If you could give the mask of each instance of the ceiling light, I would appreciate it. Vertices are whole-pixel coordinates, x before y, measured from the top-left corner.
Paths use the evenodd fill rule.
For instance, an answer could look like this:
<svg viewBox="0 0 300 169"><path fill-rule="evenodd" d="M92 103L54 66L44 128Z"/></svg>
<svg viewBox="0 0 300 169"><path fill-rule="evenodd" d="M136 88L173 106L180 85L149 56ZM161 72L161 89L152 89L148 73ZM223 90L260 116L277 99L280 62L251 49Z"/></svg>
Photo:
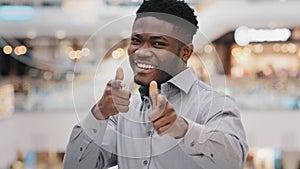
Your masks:
<svg viewBox="0 0 300 169"><path fill-rule="evenodd" d="M90 50L87 48L83 48L81 52L81 55L84 56L88 56L90 54Z"/></svg>
<svg viewBox="0 0 300 169"><path fill-rule="evenodd" d="M281 45L277 43L273 45L273 50L276 52L280 52L281 50Z"/></svg>
<svg viewBox="0 0 300 169"><path fill-rule="evenodd" d="M231 75L237 78L240 78L244 76L244 71L243 67L239 66L235 66L231 68Z"/></svg>
<svg viewBox="0 0 300 169"><path fill-rule="evenodd" d="M297 46L294 44L290 43L289 45L288 43L288 52L291 53L296 53L297 51Z"/></svg>
<svg viewBox="0 0 300 169"><path fill-rule="evenodd" d="M66 37L66 32L62 30L57 30L55 33L56 38L58 39L62 39Z"/></svg>
<svg viewBox="0 0 300 169"><path fill-rule="evenodd" d="M22 45L23 46L18 46L14 49L14 53L17 55L22 55L26 54L27 50L26 46Z"/></svg>
<svg viewBox="0 0 300 169"><path fill-rule="evenodd" d="M260 44L256 44L255 46L254 44L254 52L257 53L262 53L264 49L264 46Z"/></svg>
<svg viewBox="0 0 300 169"><path fill-rule="evenodd" d="M243 26L238 28L237 28L234 34L234 38L237 44L241 46L245 46L247 45L251 42L271 42L282 41L286 41L290 38L291 34L291 32L290 30L286 28L268 29L258 29L250 28Z"/></svg>
<svg viewBox="0 0 300 169"><path fill-rule="evenodd" d="M33 30L28 30L26 33L27 37L30 39L35 39L37 36L37 31L32 29Z"/></svg>
<svg viewBox="0 0 300 169"><path fill-rule="evenodd" d="M281 47L281 52L286 53L288 52L288 45L287 44L283 44Z"/></svg>
<svg viewBox="0 0 300 169"><path fill-rule="evenodd" d="M69 53L73 51L73 48L69 46L65 48L65 53L69 54Z"/></svg>
<svg viewBox="0 0 300 169"><path fill-rule="evenodd" d="M43 76L45 80L51 80L53 76L53 73L48 71L44 72Z"/></svg>
<svg viewBox="0 0 300 169"><path fill-rule="evenodd" d="M120 59L123 55L124 56L125 53L123 48L119 48L115 50L112 52L112 58L116 59Z"/></svg>
<svg viewBox="0 0 300 169"><path fill-rule="evenodd" d="M76 52L75 51L71 51L69 54L69 58L73 60L74 59L76 59Z"/></svg>
<svg viewBox="0 0 300 169"><path fill-rule="evenodd" d="M6 55L10 55L11 54L13 49L12 48L10 45L6 45L5 47L4 45L3 51Z"/></svg>

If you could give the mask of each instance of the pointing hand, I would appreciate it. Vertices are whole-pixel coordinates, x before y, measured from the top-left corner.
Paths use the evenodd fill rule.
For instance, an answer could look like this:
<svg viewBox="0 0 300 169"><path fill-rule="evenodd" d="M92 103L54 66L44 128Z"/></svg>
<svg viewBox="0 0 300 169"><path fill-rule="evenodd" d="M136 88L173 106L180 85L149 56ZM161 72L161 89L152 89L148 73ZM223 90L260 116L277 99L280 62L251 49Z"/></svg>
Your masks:
<svg viewBox="0 0 300 169"><path fill-rule="evenodd" d="M187 123L179 116L177 114L174 107L173 106L170 102L168 102L167 98L160 94L159 93L158 89L157 84L154 80L150 84L149 92L151 100L152 100L152 106L153 108L152 113L149 114L149 118L158 134L161 135L167 134L168 136L176 138L183 137L187 131L188 127Z"/></svg>
<svg viewBox="0 0 300 169"><path fill-rule="evenodd" d="M131 94L128 90L124 90L125 85L124 80L123 82L124 76L123 69L119 67L116 72L116 74L115 79L108 82L102 97L98 102L96 106L93 111L94 116L98 119L106 119L110 116L117 114L120 112L127 112L129 109L130 98Z"/></svg>

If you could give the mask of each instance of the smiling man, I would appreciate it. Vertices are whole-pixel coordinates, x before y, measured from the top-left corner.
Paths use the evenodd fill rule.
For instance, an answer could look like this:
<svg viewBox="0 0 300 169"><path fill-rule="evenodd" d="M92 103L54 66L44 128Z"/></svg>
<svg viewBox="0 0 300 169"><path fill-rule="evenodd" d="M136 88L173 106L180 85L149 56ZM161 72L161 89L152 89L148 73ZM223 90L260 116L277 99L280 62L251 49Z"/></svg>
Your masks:
<svg viewBox="0 0 300 169"><path fill-rule="evenodd" d="M87 169L99 169L106 168L116 165L123 169L140 169L144 168L163 169L242 169L247 151L246 139L239 112L233 99L221 93L216 92L209 86L198 80L192 68L187 68L187 62L193 52L192 39L198 28L196 17L193 10L184 1L170 0L149 0L143 2L139 8L132 29L131 42L128 49L128 53L131 67L134 73L134 80L139 86L140 96L132 95L125 89L123 80L124 76L122 68L117 70L115 79L108 82L102 97L92 109L91 113L73 129L64 159L64 169L71 169L82 168Z"/></svg>

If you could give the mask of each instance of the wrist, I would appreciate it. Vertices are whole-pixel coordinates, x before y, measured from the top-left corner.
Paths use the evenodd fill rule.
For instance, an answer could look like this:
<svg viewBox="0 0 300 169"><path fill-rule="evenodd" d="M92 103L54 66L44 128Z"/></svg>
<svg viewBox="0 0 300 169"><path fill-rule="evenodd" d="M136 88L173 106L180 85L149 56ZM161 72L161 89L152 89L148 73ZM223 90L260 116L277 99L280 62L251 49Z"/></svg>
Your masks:
<svg viewBox="0 0 300 169"><path fill-rule="evenodd" d="M184 118L180 117L179 116L182 131L180 136L178 137L180 138L184 137L186 134L188 130L188 124L186 120Z"/></svg>
<svg viewBox="0 0 300 169"><path fill-rule="evenodd" d="M187 121L183 118L179 116L177 117L179 118L177 118L175 123L176 127L175 127L176 129L174 131L173 138L178 139L179 139L185 136L187 131L188 131L188 125Z"/></svg>
<svg viewBox="0 0 300 169"><path fill-rule="evenodd" d="M100 109L97 104L92 108L92 113L94 117L98 120L105 120L109 118L110 117L106 115L101 112Z"/></svg>

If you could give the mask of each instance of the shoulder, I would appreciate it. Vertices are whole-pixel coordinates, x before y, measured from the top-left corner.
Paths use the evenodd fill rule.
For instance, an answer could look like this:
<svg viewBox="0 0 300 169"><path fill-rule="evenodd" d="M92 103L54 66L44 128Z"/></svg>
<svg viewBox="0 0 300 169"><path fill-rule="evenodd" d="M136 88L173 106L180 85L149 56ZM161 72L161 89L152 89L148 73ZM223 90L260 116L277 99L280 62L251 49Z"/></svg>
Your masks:
<svg viewBox="0 0 300 169"><path fill-rule="evenodd" d="M215 111L224 111L228 110L237 109L237 107L235 99L231 96L222 92L216 91L214 88L207 84L199 80L198 80L194 82L192 89L190 92L193 93L197 93L198 96L197 97L201 98L202 105L210 109L215 109Z"/></svg>

